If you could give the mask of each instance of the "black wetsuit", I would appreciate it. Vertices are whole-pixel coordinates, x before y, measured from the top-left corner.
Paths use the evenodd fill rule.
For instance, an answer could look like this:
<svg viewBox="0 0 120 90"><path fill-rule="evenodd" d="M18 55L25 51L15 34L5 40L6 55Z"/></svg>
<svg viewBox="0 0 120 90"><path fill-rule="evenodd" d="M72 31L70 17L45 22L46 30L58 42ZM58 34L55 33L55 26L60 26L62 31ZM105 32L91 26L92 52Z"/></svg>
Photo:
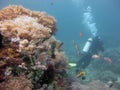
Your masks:
<svg viewBox="0 0 120 90"><path fill-rule="evenodd" d="M92 55L97 54L98 54L99 51L104 51L103 44L98 36L97 36L93 38L93 41L91 46L88 52L87 53L83 53L82 57L80 59L77 64L77 71L80 71L84 69L90 64L92 57Z"/></svg>

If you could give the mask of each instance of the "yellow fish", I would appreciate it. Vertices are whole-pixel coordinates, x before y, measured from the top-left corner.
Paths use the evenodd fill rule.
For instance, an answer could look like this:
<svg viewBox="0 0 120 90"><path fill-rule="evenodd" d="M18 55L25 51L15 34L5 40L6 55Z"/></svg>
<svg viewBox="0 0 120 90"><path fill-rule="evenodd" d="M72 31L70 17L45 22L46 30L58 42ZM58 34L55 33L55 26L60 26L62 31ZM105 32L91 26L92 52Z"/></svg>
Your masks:
<svg viewBox="0 0 120 90"><path fill-rule="evenodd" d="M76 76L79 78L83 76L84 74L85 76L85 72L81 71L83 72L81 72Z"/></svg>

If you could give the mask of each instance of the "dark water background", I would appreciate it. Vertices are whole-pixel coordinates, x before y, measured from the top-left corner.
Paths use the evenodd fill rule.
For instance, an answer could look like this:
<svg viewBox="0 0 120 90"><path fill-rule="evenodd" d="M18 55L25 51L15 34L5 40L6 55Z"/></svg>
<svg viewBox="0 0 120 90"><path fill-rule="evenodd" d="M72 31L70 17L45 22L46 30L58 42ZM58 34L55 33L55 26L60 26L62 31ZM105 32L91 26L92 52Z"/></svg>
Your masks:
<svg viewBox="0 0 120 90"><path fill-rule="evenodd" d="M91 6L92 10L92 14L94 18L94 21L98 30L99 34L101 37L103 41L106 48L110 48L119 47L120 45L120 0L0 0L0 7L1 9L11 4L20 5L24 6L24 7L32 10L41 11L45 11L50 15L54 16L57 20L57 23L58 31L56 34L56 38L64 42L64 47L66 51L68 50L69 52L70 48L72 51L74 48L72 41L73 40L74 40L79 44L84 44L86 41L89 36L90 38L90 31L88 30L87 29L83 23L83 14L85 9L88 5ZM81 32L83 33L83 37L80 37L79 33ZM76 2L78 3L75 3Z"/></svg>

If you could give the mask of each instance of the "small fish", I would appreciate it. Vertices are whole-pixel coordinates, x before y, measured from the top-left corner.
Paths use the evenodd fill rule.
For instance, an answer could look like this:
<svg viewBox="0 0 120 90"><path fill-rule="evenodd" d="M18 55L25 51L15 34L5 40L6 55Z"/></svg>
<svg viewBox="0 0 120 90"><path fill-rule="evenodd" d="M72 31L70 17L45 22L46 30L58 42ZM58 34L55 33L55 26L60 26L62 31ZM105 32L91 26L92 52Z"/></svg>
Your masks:
<svg viewBox="0 0 120 90"><path fill-rule="evenodd" d="M108 57L106 57L100 56L96 54L91 56L93 57L91 58L99 60L104 60L110 64L112 63L112 60Z"/></svg>
<svg viewBox="0 0 120 90"><path fill-rule="evenodd" d="M77 53L80 57L81 55L80 48L77 43L73 40L73 44L77 50Z"/></svg>
<svg viewBox="0 0 120 90"><path fill-rule="evenodd" d="M81 72L76 76L79 78L83 76L84 74L85 76L85 72L81 71L83 72Z"/></svg>
<svg viewBox="0 0 120 90"><path fill-rule="evenodd" d="M83 37L83 33L81 31L79 35L81 36L79 37Z"/></svg>
<svg viewBox="0 0 120 90"><path fill-rule="evenodd" d="M96 54L92 55L93 60L94 59L99 59L97 60L101 59L101 56L100 56Z"/></svg>
<svg viewBox="0 0 120 90"><path fill-rule="evenodd" d="M104 57L103 59L109 63L111 64L112 62L112 60L108 57Z"/></svg>

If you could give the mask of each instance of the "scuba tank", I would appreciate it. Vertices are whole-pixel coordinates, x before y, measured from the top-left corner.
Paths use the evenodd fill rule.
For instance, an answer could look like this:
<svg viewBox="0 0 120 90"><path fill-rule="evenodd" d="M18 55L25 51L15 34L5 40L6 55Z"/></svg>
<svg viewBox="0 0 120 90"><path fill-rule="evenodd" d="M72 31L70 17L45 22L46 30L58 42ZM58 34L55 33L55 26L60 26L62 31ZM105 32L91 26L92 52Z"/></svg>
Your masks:
<svg viewBox="0 0 120 90"><path fill-rule="evenodd" d="M92 44L93 39L91 38L89 38L86 43L83 49L83 52L87 53L89 50Z"/></svg>

